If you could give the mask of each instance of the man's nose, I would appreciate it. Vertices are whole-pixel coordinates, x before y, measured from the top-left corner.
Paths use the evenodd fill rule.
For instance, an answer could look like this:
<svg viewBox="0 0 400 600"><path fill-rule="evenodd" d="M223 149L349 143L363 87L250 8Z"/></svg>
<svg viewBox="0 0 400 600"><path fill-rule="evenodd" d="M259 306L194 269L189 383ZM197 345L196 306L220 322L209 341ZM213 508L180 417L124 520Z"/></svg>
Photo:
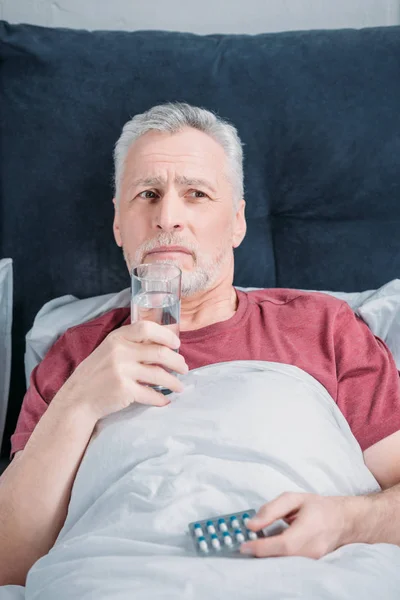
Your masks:
<svg viewBox="0 0 400 600"><path fill-rule="evenodd" d="M177 194L171 193L164 195L157 205L155 220L156 228L167 232L174 231L181 231L184 227L184 212L181 200Z"/></svg>

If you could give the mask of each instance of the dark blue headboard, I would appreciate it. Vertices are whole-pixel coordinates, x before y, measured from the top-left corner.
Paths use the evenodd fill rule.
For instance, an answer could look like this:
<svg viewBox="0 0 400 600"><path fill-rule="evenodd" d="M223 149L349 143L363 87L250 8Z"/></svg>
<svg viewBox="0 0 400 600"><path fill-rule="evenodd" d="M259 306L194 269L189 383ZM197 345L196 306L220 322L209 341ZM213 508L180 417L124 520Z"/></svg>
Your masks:
<svg viewBox="0 0 400 600"><path fill-rule="evenodd" d="M164 101L184 101L211 109L235 124L244 143L248 234L242 246L236 251L236 285L291 287L353 291L375 288L400 274L400 28L303 32L246 36L203 36L163 32L89 32L0 23L0 184L1 244L0 257L13 257L15 279L12 382L6 438L13 432L24 392L23 364L24 338L38 309L49 299L69 293L82 297L116 291L130 285L125 265L112 237L112 149L124 123L135 114Z"/></svg>

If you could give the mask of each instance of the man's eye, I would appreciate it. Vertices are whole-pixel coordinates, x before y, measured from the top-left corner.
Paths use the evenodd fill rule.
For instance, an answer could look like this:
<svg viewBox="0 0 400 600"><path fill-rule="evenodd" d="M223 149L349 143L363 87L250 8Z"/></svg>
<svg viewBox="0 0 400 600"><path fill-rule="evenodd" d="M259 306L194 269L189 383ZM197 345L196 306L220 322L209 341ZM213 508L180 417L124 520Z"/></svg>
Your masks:
<svg viewBox="0 0 400 600"><path fill-rule="evenodd" d="M194 190L192 191L191 191L189 195L190 195L194 198L205 198L209 197L203 192L199 190Z"/></svg>
<svg viewBox="0 0 400 600"><path fill-rule="evenodd" d="M145 190L139 194L139 197L146 199L155 199L157 196L155 192L150 190Z"/></svg>

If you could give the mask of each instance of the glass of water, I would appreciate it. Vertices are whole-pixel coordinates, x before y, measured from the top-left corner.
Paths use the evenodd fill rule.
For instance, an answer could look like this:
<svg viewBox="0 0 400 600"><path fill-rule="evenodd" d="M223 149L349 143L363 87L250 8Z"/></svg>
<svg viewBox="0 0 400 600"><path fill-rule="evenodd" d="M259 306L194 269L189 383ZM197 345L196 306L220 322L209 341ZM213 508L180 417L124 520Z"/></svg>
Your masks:
<svg viewBox="0 0 400 600"><path fill-rule="evenodd" d="M143 320L153 321L169 328L179 337L181 290L181 279L182 273L180 268L172 264L162 263L150 263L139 265L132 270L131 279L131 323ZM162 386L152 386L156 390L166 394L171 392Z"/></svg>

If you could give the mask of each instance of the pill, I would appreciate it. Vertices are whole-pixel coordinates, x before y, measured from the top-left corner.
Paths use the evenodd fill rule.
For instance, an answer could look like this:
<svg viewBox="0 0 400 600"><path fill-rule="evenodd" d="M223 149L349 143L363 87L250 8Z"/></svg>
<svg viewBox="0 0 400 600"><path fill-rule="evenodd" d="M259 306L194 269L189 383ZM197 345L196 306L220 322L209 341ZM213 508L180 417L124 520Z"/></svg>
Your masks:
<svg viewBox="0 0 400 600"><path fill-rule="evenodd" d="M223 537L225 545L230 546L232 545L232 539L229 533L230 532L224 532L223 535Z"/></svg>
<svg viewBox="0 0 400 600"><path fill-rule="evenodd" d="M238 520L236 516L231 516L230 519L232 528L235 529L239 529L240 527Z"/></svg>
<svg viewBox="0 0 400 600"><path fill-rule="evenodd" d="M211 537L211 542L212 546L216 549L220 549L220 542L217 535L216 534L212 534Z"/></svg>
<svg viewBox="0 0 400 600"><path fill-rule="evenodd" d="M251 540L259 539L258 538L258 537L257 533L256 533L252 531L247 531L248 538Z"/></svg>
<svg viewBox="0 0 400 600"><path fill-rule="evenodd" d="M201 536L198 538L198 542L200 549L204 552L208 552L208 546L207 542L204 537L205 536Z"/></svg>
<svg viewBox="0 0 400 600"><path fill-rule="evenodd" d="M221 532L227 532L228 530L227 523L226 525L225 519L221 518L218 521L219 528Z"/></svg>
<svg viewBox="0 0 400 600"><path fill-rule="evenodd" d="M206 525L207 526L207 530L209 534L215 534L216 532L215 527L212 521L208 521Z"/></svg>
<svg viewBox="0 0 400 600"><path fill-rule="evenodd" d="M250 517L248 513L244 513L242 516L242 519L245 525L247 526L247 524L250 519Z"/></svg>
<svg viewBox="0 0 400 600"><path fill-rule="evenodd" d="M245 539L245 537L240 529L236 529L235 532L235 536L237 541L239 542L243 542Z"/></svg>
<svg viewBox="0 0 400 600"><path fill-rule="evenodd" d="M198 537L203 536L203 532L200 523L199 525L198 523L194 525L194 532L197 538Z"/></svg>

